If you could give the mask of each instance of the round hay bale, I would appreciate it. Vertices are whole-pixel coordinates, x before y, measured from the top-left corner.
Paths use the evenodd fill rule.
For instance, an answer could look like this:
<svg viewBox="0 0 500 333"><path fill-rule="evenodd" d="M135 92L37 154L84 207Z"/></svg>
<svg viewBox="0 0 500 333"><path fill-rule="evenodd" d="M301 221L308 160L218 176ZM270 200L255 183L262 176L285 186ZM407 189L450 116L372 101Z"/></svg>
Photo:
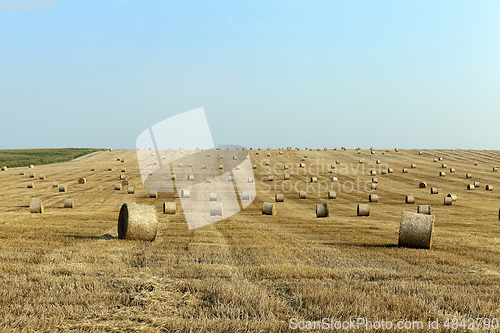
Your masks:
<svg viewBox="0 0 500 333"><path fill-rule="evenodd" d="M121 163L125 163L125 160L123 159L121 159Z"/></svg>
<svg viewBox="0 0 500 333"><path fill-rule="evenodd" d="M307 199L307 192L305 191L299 191L299 199Z"/></svg>
<svg viewBox="0 0 500 333"><path fill-rule="evenodd" d="M187 178L188 181L194 181L194 175L188 175Z"/></svg>
<svg viewBox="0 0 500 333"><path fill-rule="evenodd" d="M206 169L206 165L202 165L202 169Z"/></svg>
<svg viewBox="0 0 500 333"><path fill-rule="evenodd" d="M378 184L376 183L371 183L371 189L373 190L377 190L378 186Z"/></svg>
<svg viewBox="0 0 500 333"><path fill-rule="evenodd" d="M34 168L34 165L29 165L28 169L29 168Z"/></svg>
<svg viewBox="0 0 500 333"><path fill-rule="evenodd" d="M113 167L109 166L108 169L108 171L113 171Z"/></svg>
<svg viewBox="0 0 500 333"><path fill-rule="evenodd" d="M184 198L189 198L190 196L190 191L188 190L184 190L184 188L181 192L181 197Z"/></svg>
<svg viewBox="0 0 500 333"><path fill-rule="evenodd" d="M431 190L431 194L438 194L438 188L436 187L432 187Z"/></svg>
<svg viewBox="0 0 500 333"><path fill-rule="evenodd" d="M61 192L67 192L67 186L63 184L60 184L58 189L60 193Z"/></svg>
<svg viewBox="0 0 500 333"><path fill-rule="evenodd" d="M43 203L39 200L32 200L30 203L30 212L32 213L36 213L43 214L44 210Z"/></svg>
<svg viewBox="0 0 500 333"><path fill-rule="evenodd" d="M29 178L35 178L36 176L36 174L34 173L30 173Z"/></svg>
<svg viewBox="0 0 500 333"><path fill-rule="evenodd" d="M497 167L493 167L492 171L495 172L499 171L498 170L498 168Z"/></svg>
<svg viewBox="0 0 500 333"><path fill-rule="evenodd" d="M25 172L21 170L19 173L19 175L24 176L25 174Z"/></svg>
<svg viewBox="0 0 500 333"><path fill-rule="evenodd" d="M158 225L158 220L156 208L154 206L134 204L135 203L124 203L121 208L118 221L118 238L121 239L133 240L154 241L156 237Z"/></svg>
<svg viewBox="0 0 500 333"><path fill-rule="evenodd" d="M127 188L127 193L130 194L134 194L135 192L135 191L134 187L131 187L131 186Z"/></svg>
<svg viewBox="0 0 500 333"><path fill-rule="evenodd" d="M336 199L337 194L336 193L335 191L328 191L327 198L330 199Z"/></svg>
<svg viewBox="0 0 500 333"><path fill-rule="evenodd" d="M357 216L369 216L370 212L370 205L368 204L358 204L357 207Z"/></svg>
<svg viewBox="0 0 500 333"><path fill-rule="evenodd" d="M122 185L125 186L126 186L130 185L130 181L126 179L122 181Z"/></svg>
<svg viewBox="0 0 500 333"><path fill-rule="evenodd" d="M389 173L393 173L394 172L392 168L388 168L387 171Z"/></svg>
<svg viewBox="0 0 500 333"><path fill-rule="evenodd" d="M271 157L271 155L272 154L268 153L267 152L266 157Z"/></svg>
<svg viewBox="0 0 500 333"><path fill-rule="evenodd" d="M268 177L268 181L274 181L274 176L273 175L269 175Z"/></svg>
<svg viewBox="0 0 500 333"><path fill-rule="evenodd" d="M339 164L342 163L338 160L336 160L336 164Z"/></svg>
<svg viewBox="0 0 500 333"><path fill-rule="evenodd" d="M480 186L480 182L476 181L473 183L473 184L475 188L479 188Z"/></svg>
<svg viewBox="0 0 500 333"><path fill-rule="evenodd" d="M369 202L378 202L379 200L379 198L377 194L370 194L369 197Z"/></svg>
<svg viewBox="0 0 500 333"><path fill-rule="evenodd" d="M475 188L476 187L472 184L468 184L467 186L467 190L474 190Z"/></svg>
<svg viewBox="0 0 500 333"><path fill-rule="evenodd" d="M332 176L330 179L331 182L337 182L338 181L337 177Z"/></svg>
<svg viewBox="0 0 500 333"><path fill-rule="evenodd" d="M474 166L478 166L478 162L474 162Z"/></svg>
<svg viewBox="0 0 500 333"><path fill-rule="evenodd" d="M394 152L399 152L399 149L397 148L393 149L396 151Z"/></svg>
<svg viewBox="0 0 500 333"><path fill-rule="evenodd" d="M310 182L312 183L317 182L317 177L313 176L310 177Z"/></svg>
<svg viewBox="0 0 500 333"><path fill-rule="evenodd" d="M388 171L384 169L385 170L381 170L381 175L387 175Z"/></svg>
<svg viewBox="0 0 500 333"><path fill-rule="evenodd" d="M419 184L419 188L426 188L427 187L427 183L423 182L420 182Z"/></svg>
<svg viewBox="0 0 500 333"><path fill-rule="evenodd" d="M283 170L289 170L289 167L286 163L283 168Z"/></svg>
<svg viewBox="0 0 500 333"><path fill-rule="evenodd" d="M333 169L329 168L328 167L327 173L333 173Z"/></svg>
<svg viewBox="0 0 500 333"><path fill-rule="evenodd" d="M206 179L206 183L211 183L212 182L211 177L207 177Z"/></svg>
<svg viewBox="0 0 500 333"><path fill-rule="evenodd" d="M284 195L280 193L276 194L275 195L275 202L284 202Z"/></svg>
<svg viewBox="0 0 500 333"><path fill-rule="evenodd" d="M219 165L219 170L222 170L223 168L223 166L221 165Z"/></svg>
<svg viewBox="0 0 500 333"><path fill-rule="evenodd" d="M192 167L192 163L188 163L188 168L191 167Z"/></svg>
<svg viewBox="0 0 500 333"><path fill-rule="evenodd" d="M434 162L438 162L438 160L436 159L431 160Z"/></svg>
<svg viewBox="0 0 500 333"><path fill-rule="evenodd" d="M403 211L401 219L399 234L399 240L398 245L402 247L429 249L431 248L433 235L434 216Z"/></svg>
<svg viewBox="0 0 500 333"><path fill-rule="evenodd" d="M123 173L126 172L126 168L121 168L121 172Z"/></svg>
<svg viewBox="0 0 500 333"><path fill-rule="evenodd" d="M78 180L78 184L85 184L86 183L86 179L85 178L81 178Z"/></svg>
<svg viewBox="0 0 500 333"><path fill-rule="evenodd" d="M328 217L329 217L330 213L329 205L326 203L322 203L324 204L320 204L316 205L316 214L317 218Z"/></svg>
<svg viewBox="0 0 500 333"><path fill-rule="evenodd" d="M403 168L402 171L404 173L408 173L408 169L407 168Z"/></svg>
<svg viewBox="0 0 500 333"><path fill-rule="evenodd" d="M252 167L253 169L257 169L257 165L255 164L253 164Z"/></svg>
<svg viewBox="0 0 500 333"><path fill-rule="evenodd" d="M357 154L361 154L361 151L357 151Z"/></svg>
<svg viewBox="0 0 500 333"><path fill-rule="evenodd" d="M95 171L95 167L93 165L90 169L90 171L93 171L91 172Z"/></svg>
<svg viewBox="0 0 500 333"><path fill-rule="evenodd" d="M415 164L411 164L410 166L411 168L415 168L418 166Z"/></svg>
<svg viewBox="0 0 500 333"><path fill-rule="evenodd" d="M39 177L40 180L45 180L46 179L44 174L40 174Z"/></svg>
<svg viewBox="0 0 500 333"><path fill-rule="evenodd" d="M455 168L450 168L450 173L455 173Z"/></svg>
<svg viewBox="0 0 500 333"><path fill-rule="evenodd" d="M266 201L263 205L262 210L262 214L267 215L276 215L276 204L274 203L266 203Z"/></svg>
<svg viewBox="0 0 500 333"><path fill-rule="evenodd" d="M364 161L362 159L358 161L358 164L362 164Z"/></svg>
<svg viewBox="0 0 500 333"><path fill-rule="evenodd" d="M115 190L120 191L122 190L122 185L120 182L119 184L115 184Z"/></svg>
<svg viewBox="0 0 500 333"><path fill-rule="evenodd" d="M468 179L472 178L472 174L468 173L466 173L466 179Z"/></svg>
<svg viewBox="0 0 500 333"><path fill-rule="evenodd" d="M372 149L371 154L375 154L375 151L373 150Z"/></svg>
<svg viewBox="0 0 500 333"><path fill-rule="evenodd" d="M53 181L52 186L53 187L58 187L59 186L59 182L57 181Z"/></svg>
<svg viewBox="0 0 500 333"><path fill-rule="evenodd" d="M421 214L430 215L431 215L431 209L430 205L418 205L417 209L417 213Z"/></svg>
<svg viewBox="0 0 500 333"><path fill-rule="evenodd" d="M66 198L64 201L64 208L74 208L74 203L72 198Z"/></svg>
<svg viewBox="0 0 500 333"><path fill-rule="evenodd" d="M447 164L443 164L442 163L441 168L447 168Z"/></svg>
<svg viewBox="0 0 500 333"><path fill-rule="evenodd" d="M421 151L420 150L419 155L423 155L423 152Z"/></svg>
<svg viewBox="0 0 500 333"><path fill-rule="evenodd" d="M372 179L372 183L378 183L379 182L377 177L373 177Z"/></svg>
<svg viewBox="0 0 500 333"><path fill-rule="evenodd" d="M299 166L299 168L305 168L305 163L300 163Z"/></svg>
<svg viewBox="0 0 500 333"><path fill-rule="evenodd" d="M33 182L28 182L27 187L28 188L34 188L35 187L35 183Z"/></svg>
<svg viewBox="0 0 500 333"><path fill-rule="evenodd" d="M443 161L443 158L441 157L438 158L439 161Z"/></svg>
<svg viewBox="0 0 500 333"><path fill-rule="evenodd" d="M282 155L283 155L283 151L282 153L281 151L277 154Z"/></svg>
<svg viewBox="0 0 500 333"><path fill-rule="evenodd" d="M439 175L441 177L445 177L446 173L444 172L440 172Z"/></svg>
<svg viewBox="0 0 500 333"><path fill-rule="evenodd" d="M270 162L269 161L265 161L265 166L269 166L270 164Z"/></svg>
<svg viewBox="0 0 500 333"><path fill-rule="evenodd" d="M209 201L217 201L217 193L210 193L209 196Z"/></svg>
<svg viewBox="0 0 500 333"><path fill-rule="evenodd" d="M375 176L373 175L377 175L377 172L375 170L371 170L370 173L370 175Z"/></svg>
<svg viewBox="0 0 500 333"><path fill-rule="evenodd" d="M284 180L289 180L290 179L290 175L289 174L285 174L284 176Z"/></svg>
<svg viewBox="0 0 500 333"><path fill-rule="evenodd" d="M253 183L254 182L254 178L252 177L248 177L248 183Z"/></svg>
<svg viewBox="0 0 500 333"><path fill-rule="evenodd" d="M241 195L241 200L250 200L250 197L249 192L243 192L242 197Z"/></svg>
<svg viewBox="0 0 500 333"><path fill-rule="evenodd" d="M447 196L445 197L444 198L444 205L452 205L453 200L452 199L452 198Z"/></svg>
<svg viewBox="0 0 500 333"><path fill-rule="evenodd" d="M8 169L8 167L6 166L2 166L1 169L1 171L7 171Z"/></svg>
<svg viewBox="0 0 500 333"><path fill-rule="evenodd" d="M223 207L221 202L211 202L210 205L210 216L223 216Z"/></svg>
<svg viewBox="0 0 500 333"><path fill-rule="evenodd" d="M171 180L176 180L176 175L171 175Z"/></svg>
<svg viewBox="0 0 500 333"><path fill-rule="evenodd" d="M448 194L447 197L449 197L453 200L451 201L457 201L458 198L457 195L453 194Z"/></svg>
<svg viewBox="0 0 500 333"><path fill-rule="evenodd" d="M164 202L163 205L163 214L176 214L176 203L174 202Z"/></svg>
<svg viewBox="0 0 500 333"><path fill-rule="evenodd" d="M376 160L376 164L381 164L381 161L380 160Z"/></svg>
<svg viewBox="0 0 500 333"><path fill-rule="evenodd" d="M415 202L415 197L412 195L407 195L405 198L405 203L408 204L414 204Z"/></svg>
<svg viewBox="0 0 500 333"><path fill-rule="evenodd" d="M149 194L149 198L156 198L154 199L158 198L158 192L155 190L151 190Z"/></svg>
<svg viewBox="0 0 500 333"><path fill-rule="evenodd" d="M493 186L491 185L486 185L485 189L488 191L493 191Z"/></svg>
<svg viewBox="0 0 500 333"><path fill-rule="evenodd" d="M387 153L384 151L382 151L382 154L385 155Z"/></svg>

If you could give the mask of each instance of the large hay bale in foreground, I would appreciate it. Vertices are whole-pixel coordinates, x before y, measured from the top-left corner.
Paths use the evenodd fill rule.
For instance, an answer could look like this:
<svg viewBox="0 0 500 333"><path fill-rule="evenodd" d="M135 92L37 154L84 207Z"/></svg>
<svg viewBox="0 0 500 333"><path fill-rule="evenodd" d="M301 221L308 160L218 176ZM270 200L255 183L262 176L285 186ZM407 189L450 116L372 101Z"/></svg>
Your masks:
<svg viewBox="0 0 500 333"><path fill-rule="evenodd" d="M431 215L431 209L430 205L418 205L417 209L417 213L421 214L430 215Z"/></svg>
<svg viewBox="0 0 500 333"><path fill-rule="evenodd" d="M326 203L322 203L324 204L320 204L316 205L316 214L317 218L325 217L329 217L330 210L329 207L330 206Z"/></svg>
<svg viewBox="0 0 500 333"><path fill-rule="evenodd" d="M64 201L64 208L74 208L74 203L72 198L66 198Z"/></svg>
<svg viewBox="0 0 500 333"><path fill-rule="evenodd" d="M370 212L370 205L368 204L358 204L357 207L357 216L369 216Z"/></svg>
<svg viewBox="0 0 500 333"><path fill-rule="evenodd" d="M493 191L493 186L491 185L486 185L485 189L488 191Z"/></svg>
<svg viewBox="0 0 500 333"><path fill-rule="evenodd" d="M164 202L163 205L163 214L176 214L176 203L174 202Z"/></svg>
<svg viewBox="0 0 500 333"><path fill-rule="evenodd" d="M30 203L30 212L33 213L38 213L42 214L44 211L43 203L39 200L32 200Z"/></svg>
<svg viewBox="0 0 500 333"><path fill-rule="evenodd" d="M210 216L223 216L223 207L221 202L211 202L210 205Z"/></svg>
<svg viewBox="0 0 500 333"><path fill-rule="evenodd" d="M78 184L85 184L86 183L86 179L85 178L81 178L78 180Z"/></svg>
<svg viewBox="0 0 500 333"><path fill-rule="evenodd" d="M262 210L262 214L267 215L276 215L276 204L274 203L266 203L266 201L263 205Z"/></svg>
<svg viewBox="0 0 500 333"><path fill-rule="evenodd" d="M7 171L8 169L8 167L6 166L2 166L1 169L1 171Z"/></svg>
<svg viewBox="0 0 500 333"><path fill-rule="evenodd" d="M276 194L275 195L275 202L284 202L284 195L280 193Z"/></svg>
<svg viewBox="0 0 500 333"><path fill-rule="evenodd" d="M431 248L433 235L433 229L435 218L433 215L427 215L403 211L401 219L399 234L399 240L398 245L402 247L429 249Z"/></svg>
<svg viewBox="0 0 500 333"><path fill-rule="evenodd" d="M118 239L153 241L154 241L156 237L158 225L158 221L156 209L154 206L142 205L130 203L124 203L121 208L118 221Z"/></svg>

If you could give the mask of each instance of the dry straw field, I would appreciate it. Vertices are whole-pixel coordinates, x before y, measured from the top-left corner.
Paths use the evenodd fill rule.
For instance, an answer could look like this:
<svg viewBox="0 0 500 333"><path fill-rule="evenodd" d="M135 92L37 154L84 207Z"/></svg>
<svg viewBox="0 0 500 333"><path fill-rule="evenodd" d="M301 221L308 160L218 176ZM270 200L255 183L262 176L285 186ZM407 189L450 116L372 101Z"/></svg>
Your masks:
<svg viewBox="0 0 500 333"><path fill-rule="evenodd" d="M171 193L160 193L154 198L142 185L135 151L106 151L72 162L11 168L0 173L0 331L27 332L129 331L154 332L289 332L289 319L308 320L366 318L373 320L444 320L448 318L500 318L500 234L499 207L500 175L492 169L500 165L500 152L461 150L391 150L386 152L365 150L285 150L257 151L249 151L253 165L257 196L251 205L236 215L205 227L188 230L178 196ZM118 213L123 202L154 205L159 213L158 233L155 242L119 240L117 236ZM398 234L402 211L417 212L417 205L429 205L435 218L433 243L430 250L398 247ZM339 185L358 180L377 184L372 192L336 188L328 200L328 190L306 189L312 175L317 183L330 184L333 176ZM283 163L292 163L289 180L308 195L301 200L295 188L290 193L281 189L284 179ZM276 193L283 193L283 202L276 202L276 215L262 215L263 202L274 203ZM393 169L393 173L370 175L366 168L377 161ZM357 205L369 203L369 193L378 195L376 202L370 202L370 216L357 217ZM30 213L31 198L39 198L44 206L44 214ZM329 217L316 218L316 204L329 203ZM177 202L177 214L161 214L163 202ZM129 195L127 184L116 190L122 173L135 190ZM330 167L312 174L309 165L318 162ZM269 167L278 166L271 182L264 161L269 161ZM451 205L445 205L444 197L449 193L457 196ZM73 199L74 208L65 208L65 199ZM413 196L414 204L405 204L406 196ZM474 191L466 188L477 181ZM350 172L341 172L344 163ZM294 169L301 162L306 168ZM435 186L439 194L430 194ZM438 331L448 331L442 325Z"/></svg>

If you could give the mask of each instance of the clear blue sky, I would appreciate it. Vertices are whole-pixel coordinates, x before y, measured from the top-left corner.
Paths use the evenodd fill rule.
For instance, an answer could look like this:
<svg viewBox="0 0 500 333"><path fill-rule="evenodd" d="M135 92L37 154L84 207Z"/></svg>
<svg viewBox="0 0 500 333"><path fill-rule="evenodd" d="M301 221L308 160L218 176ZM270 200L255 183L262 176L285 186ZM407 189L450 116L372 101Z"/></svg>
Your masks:
<svg viewBox="0 0 500 333"><path fill-rule="evenodd" d="M43 12L0 11L0 148L71 147L95 147L134 148L137 136L150 126L168 117L200 107L204 107L215 143L249 146L368 147L500 149L500 1L421 1L244 1L55 1L55 10Z"/></svg>

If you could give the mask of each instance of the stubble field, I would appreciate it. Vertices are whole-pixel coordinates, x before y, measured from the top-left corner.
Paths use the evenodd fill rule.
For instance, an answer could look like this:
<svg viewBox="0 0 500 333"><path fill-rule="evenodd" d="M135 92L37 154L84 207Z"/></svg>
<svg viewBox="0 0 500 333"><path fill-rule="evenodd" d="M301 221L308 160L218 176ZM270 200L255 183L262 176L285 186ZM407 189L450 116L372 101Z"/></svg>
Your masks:
<svg viewBox="0 0 500 333"><path fill-rule="evenodd" d="M0 329L7 332L107 331L176 332L281 332L290 330L290 320L315 321L325 318L342 321L363 317L372 321L389 320L393 322L439 320L439 331L447 331L443 324L447 318L500 318L500 270L499 173L491 170L500 164L500 151L444 150L405 150L357 154L355 150L302 151L279 151L249 151L251 162L258 165L254 172L257 194L252 204L238 214L204 227L188 230L177 193L161 193L158 199L149 198L149 191L143 187L135 151L106 151L72 162L7 169L0 174ZM156 206L159 213L158 235L154 242L117 240L117 220L121 204L129 201ZM403 210L416 212L417 204L429 204L436 218L432 250L401 248L397 246L400 218ZM395 171L386 175L377 174L379 203L372 203L370 217L356 217L357 203L369 203L364 183L373 179L366 172L377 159ZM329 186L331 175L339 178L333 189L338 194L336 199L326 200L326 189L309 188L307 200L299 200L296 189L305 190L311 174ZM263 202L274 202L274 193L285 193L285 202L277 204L277 216L261 215ZM122 167L136 194L127 194L127 187L115 192ZM45 214L30 214L29 205L32 197L40 198L45 206ZM330 218L315 218L315 204L330 203ZM291 163L290 180L297 188L283 187L283 163ZM161 215L162 202L175 201L178 207L175 215ZM449 193L457 194L458 200L451 206L443 206L443 198ZM62 193L51 185L54 180L67 185L69 191ZM70 197L75 201L75 209L63 209L63 200ZM269 163L276 180L267 182L266 159ZM476 180L481 184L478 189L468 191L466 186ZM405 204L405 195L415 195L415 205ZM306 171L296 167L306 153ZM329 174L327 168L338 160L342 162ZM438 186L439 194L430 194L431 186ZM423 190L417 185L424 180L429 186ZM35 181L35 189L26 188L29 181ZM80 177L86 177L87 184L77 184ZM485 191L485 184L493 185L494 191ZM362 326L358 331L379 331ZM473 179L465 179L465 173L472 173ZM45 174L46 180L38 180L38 174ZM310 169L311 164L319 164L319 169ZM446 171L446 177L439 177L439 171ZM37 173L34 179L28 178L31 172ZM439 156L443 161L433 162Z"/></svg>

